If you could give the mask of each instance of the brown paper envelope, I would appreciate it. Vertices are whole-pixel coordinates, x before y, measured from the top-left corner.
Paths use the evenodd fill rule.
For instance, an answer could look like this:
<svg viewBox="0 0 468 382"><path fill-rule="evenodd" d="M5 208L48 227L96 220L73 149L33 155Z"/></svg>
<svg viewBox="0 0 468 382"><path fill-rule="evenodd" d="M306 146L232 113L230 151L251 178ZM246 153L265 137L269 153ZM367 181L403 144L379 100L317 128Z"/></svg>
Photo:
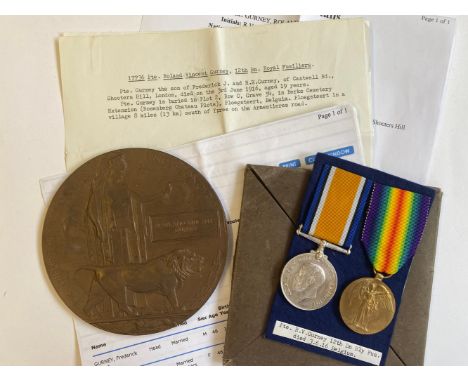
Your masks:
<svg viewBox="0 0 468 382"><path fill-rule="evenodd" d="M264 333L272 301L279 284L279 280L292 236L296 229L302 200L310 175L310 170L248 165L245 172L244 188L237 245L234 263L230 306L224 353L224 365L345 365L345 363L291 346L264 338ZM426 228L409 273L387 359L385 365L423 365L424 358L435 254L441 199L441 192L437 191Z"/></svg>

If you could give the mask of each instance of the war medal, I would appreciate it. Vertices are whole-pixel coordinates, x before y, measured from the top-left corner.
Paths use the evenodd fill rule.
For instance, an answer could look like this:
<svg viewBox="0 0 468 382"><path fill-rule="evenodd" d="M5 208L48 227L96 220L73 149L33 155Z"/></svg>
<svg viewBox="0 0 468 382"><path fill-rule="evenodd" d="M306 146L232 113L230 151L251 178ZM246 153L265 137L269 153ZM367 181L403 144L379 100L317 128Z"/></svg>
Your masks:
<svg viewBox="0 0 468 382"><path fill-rule="evenodd" d="M426 224L432 200L429 196L375 183L372 194L362 234L362 242L375 271L375 277L366 277L354 281L345 288L340 300L340 312L343 320L348 327L355 332L368 335L377 333L385 329L391 322L395 314L396 306L395 299L391 290L382 280L395 274L414 256Z"/></svg>
<svg viewBox="0 0 468 382"><path fill-rule="evenodd" d="M296 233L301 236L318 244L318 248L307 253L299 254L291 259L284 267L281 277L281 287L284 295L288 302L297 308L310 311L318 309L326 305L335 294L337 286L337 273L325 253L325 247L346 254L351 254L351 244L371 188L371 182L363 177L342 169L326 164L321 174L303 225L300 226Z"/></svg>

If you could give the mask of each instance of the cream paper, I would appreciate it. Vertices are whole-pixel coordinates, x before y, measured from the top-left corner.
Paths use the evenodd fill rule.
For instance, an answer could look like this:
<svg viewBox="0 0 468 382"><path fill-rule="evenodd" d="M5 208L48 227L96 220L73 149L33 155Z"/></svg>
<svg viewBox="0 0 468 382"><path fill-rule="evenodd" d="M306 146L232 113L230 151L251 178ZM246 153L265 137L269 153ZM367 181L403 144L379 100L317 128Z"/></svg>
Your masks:
<svg viewBox="0 0 468 382"><path fill-rule="evenodd" d="M366 162L371 158L372 131L370 113L370 77L367 24L361 18L337 22L312 22L257 26L250 28L220 28L178 32L75 35L63 35L59 41L66 138L66 163L69 171L91 157L110 150L125 147L145 147L165 149L204 138L346 102L353 103L357 109Z"/></svg>

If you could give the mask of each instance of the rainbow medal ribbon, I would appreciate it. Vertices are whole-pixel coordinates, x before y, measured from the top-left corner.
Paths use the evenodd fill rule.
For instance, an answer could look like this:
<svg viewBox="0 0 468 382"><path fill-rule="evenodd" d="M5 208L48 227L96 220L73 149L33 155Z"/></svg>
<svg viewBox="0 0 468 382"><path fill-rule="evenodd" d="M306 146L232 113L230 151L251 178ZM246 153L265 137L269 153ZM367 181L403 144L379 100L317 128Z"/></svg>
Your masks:
<svg viewBox="0 0 468 382"><path fill-rule="evenodd" d="M431 197L405 190L375 183L373 188L361 239L370 260L374 268L375 278L367 277L356 280L347 286L341 297L340 304L340 312L344 322L352 330L360 334L375 334L385 329L393 319L396 308L395 300L391 290L382 280L396 274L414 255L421 238L428 216L432 201Z"/></svg>
<svg viewBox="0 0 468 382"><path fill-rule="evenodd" d="M303 224L299 228L296 233L318 245L317 249L297 255L288 262L283 269L281 277L281 287L286 300L297 308L304 310L314 310L325 306L335 294L337 286L337 277L335 269L328 259L325 253L325 248L349 255L351 251L351 245L372 186L371 182L365 178L354 173L329 165L325 165L321 173Z"/></svg>

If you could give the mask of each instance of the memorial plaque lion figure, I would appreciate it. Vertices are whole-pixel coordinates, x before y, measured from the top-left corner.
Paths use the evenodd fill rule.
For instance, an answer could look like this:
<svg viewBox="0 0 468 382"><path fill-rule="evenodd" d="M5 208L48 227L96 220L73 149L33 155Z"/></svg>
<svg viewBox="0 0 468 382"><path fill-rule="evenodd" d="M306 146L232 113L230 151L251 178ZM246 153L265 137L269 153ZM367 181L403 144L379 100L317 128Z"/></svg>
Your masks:
<svg viewBox="0 0 468 382"><path fill-rule="evenodd" d="M129 264L122 266L88 266L80 268L77 273L88 273L88 280L91 279L88 297L84 310L86 314L92 315L97 305L103 302L105 296L102 290L116 302L120 309L130 314L139 314L138 310L134 303L128 301L127 292L144 293L156 293L166 297L173 311L178 311L184 307L180 304L178 293L183 284L184 280L197 274L200 275L203 269L204 258L193 251L188 249L181 249L140 264Z"/></svg>

